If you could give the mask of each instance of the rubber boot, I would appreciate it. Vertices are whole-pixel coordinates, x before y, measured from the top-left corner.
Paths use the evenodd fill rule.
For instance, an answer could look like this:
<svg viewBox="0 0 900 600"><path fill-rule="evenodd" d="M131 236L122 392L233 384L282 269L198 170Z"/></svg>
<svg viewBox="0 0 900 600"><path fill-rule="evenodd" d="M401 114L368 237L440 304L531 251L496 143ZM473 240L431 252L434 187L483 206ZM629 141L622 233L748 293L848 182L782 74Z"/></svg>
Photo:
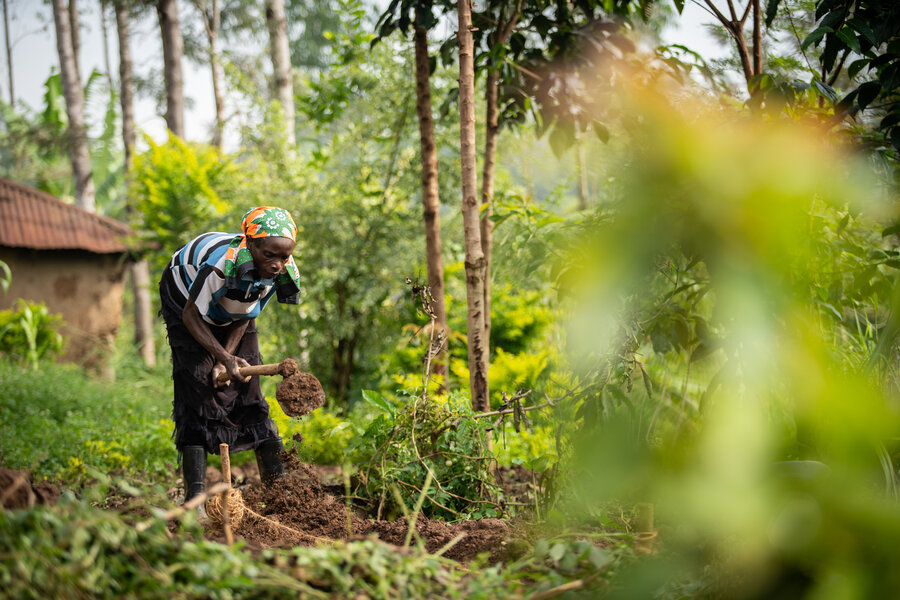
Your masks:
<svg viewBox="0 0 900 600"><path fill-rule="evenodd" d="M192 498L206 491L206 478L207 456L206 449L202 446L185 446L182 455L182 466L185 494L184 501L186 502ZM201 519L206 517L205 508L202 504L198 508L198 515Z"/></svg>
<svg viewBox="0 0 900 600"><path fill-rule="evenodd" d="M282 443L280 438L271 438L264 441L255 449L255 453L261 479L263 484L267 486L285 476L285 468L280 457L283 448Z"/></svg>

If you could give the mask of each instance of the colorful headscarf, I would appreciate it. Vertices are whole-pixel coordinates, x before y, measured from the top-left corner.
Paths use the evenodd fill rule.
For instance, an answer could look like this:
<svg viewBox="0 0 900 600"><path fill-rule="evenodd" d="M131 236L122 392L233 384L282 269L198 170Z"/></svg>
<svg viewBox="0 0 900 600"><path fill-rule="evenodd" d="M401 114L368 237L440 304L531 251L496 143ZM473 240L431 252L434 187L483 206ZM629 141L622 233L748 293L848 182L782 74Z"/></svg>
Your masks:
<svg viewBox="0 0 900 600"><path fill-rule="evenodd" d="M258 207L247 211L242 220L243 235L236 235L226 251L224 269L226 287L239 288L238 281L248 277L249 271L255 268L252 257L247 246L247 238L284 237L296 241L297 228L288 210L276 207ZM287 304L299 304L299 273L293 258L290 257L283 272L277 276L274 281L278 301Z"/></svg>
<svg viewBox="0 0 900 600"><path fill-rule="evenodd" d="M297 228L288 210L276 207L263 206L251 209L244 216L242 220L242 231L247 237L256 238L273 236L290 238L292 241L296 241Z"/></svg>

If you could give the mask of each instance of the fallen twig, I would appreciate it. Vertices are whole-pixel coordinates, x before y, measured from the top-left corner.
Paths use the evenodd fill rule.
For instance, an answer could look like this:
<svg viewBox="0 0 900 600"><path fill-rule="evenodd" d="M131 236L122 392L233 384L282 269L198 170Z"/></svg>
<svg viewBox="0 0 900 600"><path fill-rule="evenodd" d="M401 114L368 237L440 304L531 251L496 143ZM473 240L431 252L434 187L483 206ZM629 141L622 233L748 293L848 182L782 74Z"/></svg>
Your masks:
<svg viewBox="0 0 900 600"><path fill-rule="evenodd" d="M180 506L175 507L167 511L158 517L166 522L180 516L204 503L208 498L229 489L231 486L223 482L214 485L208 490L195 496ZM156 517L137 524L134 528L139 532L145 531L157 521Z"/></svg>

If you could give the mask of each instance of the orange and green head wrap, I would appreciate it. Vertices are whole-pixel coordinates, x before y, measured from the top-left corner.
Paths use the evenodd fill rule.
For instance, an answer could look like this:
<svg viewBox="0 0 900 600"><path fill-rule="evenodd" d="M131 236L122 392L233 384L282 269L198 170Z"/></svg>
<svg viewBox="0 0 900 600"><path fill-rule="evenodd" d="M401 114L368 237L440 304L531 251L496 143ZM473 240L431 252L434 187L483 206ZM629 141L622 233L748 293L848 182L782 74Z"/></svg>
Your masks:
<svg viewBox="0 0 900 600"><path fill-rule="evenodd" d="M296 242L297 228L288 210L276 207L257 207L248 211L243 217L241 226L243 235L236 235L229 245L225 255L224 271L226 287L237 288L241 279L252 278L253 260L247 245L247 238L286 237ZM278 302L289 304L299 304L299 272L292 256L285 265L285 270L276 277L274 281Z"/></svg>
<svg viewBox="0 0 900 600"><path fill-rule="evenodd" d="M278 237L286 237L296 242L297 228L289 212L283 208L266 206L249 209L242 219L242 231L247 237L256 238L273 236Z"/></svg>

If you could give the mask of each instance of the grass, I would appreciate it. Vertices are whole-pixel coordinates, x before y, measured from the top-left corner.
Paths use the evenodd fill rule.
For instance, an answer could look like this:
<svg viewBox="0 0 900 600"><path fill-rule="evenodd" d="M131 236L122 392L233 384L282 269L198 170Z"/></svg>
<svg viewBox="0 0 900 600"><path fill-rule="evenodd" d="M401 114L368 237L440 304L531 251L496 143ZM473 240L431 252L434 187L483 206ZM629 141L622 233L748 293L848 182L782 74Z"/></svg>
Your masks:
<svg viewBox="0 0 900 600"><path fill-rule="evenodd" d="M30 470L38 478L61 478L72 481L86 474L89 466L104 472L161 474L174 472L177 457L171 438L171 384L165 367L149 370L134 367L126 369L115 383L93 380L77 367L46 362L36 370L26 370L8 359L0 358L0 387L5 391L0 398L0 464L9 468Z"/></svg>

